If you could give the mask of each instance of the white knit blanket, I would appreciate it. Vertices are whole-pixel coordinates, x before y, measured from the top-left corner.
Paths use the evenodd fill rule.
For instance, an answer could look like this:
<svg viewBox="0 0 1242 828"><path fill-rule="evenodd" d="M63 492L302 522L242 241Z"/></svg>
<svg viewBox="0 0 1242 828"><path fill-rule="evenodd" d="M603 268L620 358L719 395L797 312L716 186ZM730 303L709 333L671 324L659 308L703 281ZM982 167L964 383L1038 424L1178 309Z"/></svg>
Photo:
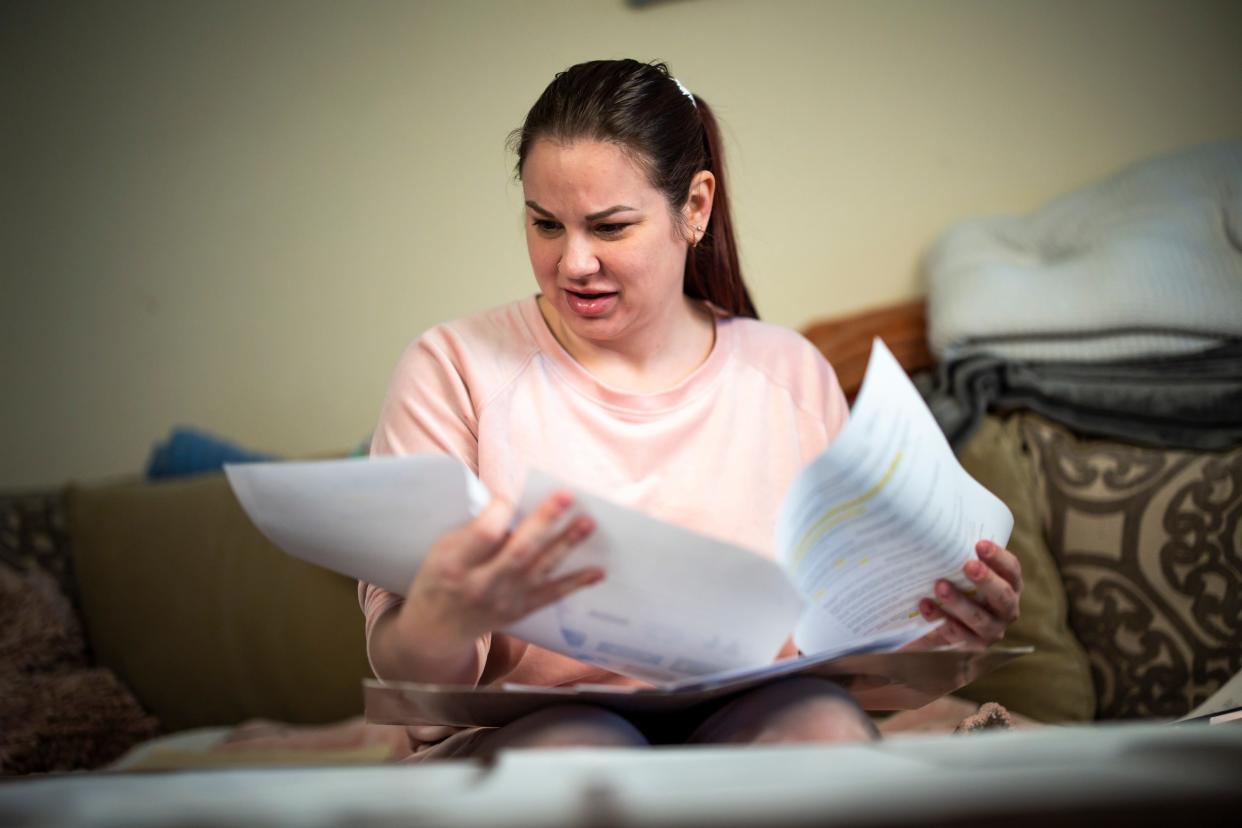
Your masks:
<svg viewBox="0 0 1242 828"><path fill-rule="evenodd" d="M1242 142L1205 146L1130 167L1110 179L1059 198L1027 217L988 217L961 222L941 237L928 256L929 338L934 353L941 361L986 352L1010 359L1107 360L1185 353L1218 345L1226 338L1242 336Z"/></svg>

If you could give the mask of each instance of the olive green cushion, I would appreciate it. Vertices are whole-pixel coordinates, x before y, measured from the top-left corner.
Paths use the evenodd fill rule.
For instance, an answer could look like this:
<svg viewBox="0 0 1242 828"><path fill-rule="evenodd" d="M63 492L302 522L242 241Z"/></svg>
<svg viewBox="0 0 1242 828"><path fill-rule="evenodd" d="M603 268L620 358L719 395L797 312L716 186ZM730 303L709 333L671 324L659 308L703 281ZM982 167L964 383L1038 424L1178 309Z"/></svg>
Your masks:
<svg viewBox="0 0 1242 828"><path fill-rule="evenodd" d="M1036 501L1035 477L1031 459L1024 449L1018 416L1003 420L990 415L959 453L959 461L972 476L1001 499L1013 512L1015 525L1007 548L1021 561L1024 582L1019 619L1007 630L1004 645L1033 645L1036 652L1020 658L960 690L957 695L980 702L995 701L1013 711L1044 722L1084 721L1094 718L1095 696L1088 658L1067 622L1067 597L1057 566L1046 544Z"/></svg>
<svg viewBox="0 0 1242 828"><path fill-rule="evenodd" d="M139 482L71 488L68 497L75 566L87 635L97 662L114 670L133 690L140 702L170 730L234 723L252 716L293 722L326 722L361 713L361 680L371 674L365 654L363 618L357 603L356 582L285 555L256 530L238 504L222 473L155 483Z"/></svg>

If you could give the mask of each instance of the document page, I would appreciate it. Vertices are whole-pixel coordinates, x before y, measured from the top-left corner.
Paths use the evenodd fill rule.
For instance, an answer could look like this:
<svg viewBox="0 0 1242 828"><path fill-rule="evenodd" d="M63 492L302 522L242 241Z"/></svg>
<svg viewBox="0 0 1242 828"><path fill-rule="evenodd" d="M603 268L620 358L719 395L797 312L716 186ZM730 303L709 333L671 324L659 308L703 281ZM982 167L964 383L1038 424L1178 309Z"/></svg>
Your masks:
<svg viewBox="0 0 1242 828"><path fill-rule="evenodd" d="M528 617L507 631L524 639L613 671L661 684L681 679L771 663L803 612L803 600L779 565L753 552L691 531L562 484L538 470L527 479L519 506L526 513L554 490L569 487L581 509L595 520L597 529L566 558L560 572L597 564L607 572L604 580Z"/></svg>
<svg viewBox="0 0 1242 828"><path fill-rule="evenodd" d="M1005 545L1014 523L1009 508L962 470L930 412L892 354L877 337L864 381L848 422L831 446L804 469L786 496L777 529L777 557L811 605L798 625L795 640L806 654L836 648L854 639L906 629L911 640L928 627L917 610L918 599L931 595L934 581L944 577L969 590L960 568L974 553L974 543L983 538Z"/></svg>
<svg viewBox="0 0 1242 828"><path fill-rule="evenodd" d="M1226 714L1231 711L1242 710L1242 671L1235 675L1206 700L1180 719L1179 722L1199 718L1208 718L1210 724L1216 724L1214 717L1218 714ZM1237 716L1228 719L1232 721L1236 720Z"/></svg>
<svg viewBox="0 0 1242 828"><path fill-rule="evenodd" d="M457 459L444 455L425 454L402 457L358 458L321 461L226 464L225 473L242 506L258 529L286 553L404 596L429 548L440 535L467 522L490 501L490 494L476 476Z"/></svg>
<svg viewBox="0 0 1242 828"><path fill-rule="evenodd" d="M599 564L607 572L604 580L532 615L505 631L525 640L609 670L658 683L772 662L804 608L802 599L781 567L749 550L709 538L575 489L539 472L531 472L518 505L518 521L556 488L573 491L579 511L592 516L598 528L565 559L558 572ZM470 520L491 498L483 484L456 458L431 454L386 458L228 465L226 472L239 500L258 528L288 554L404 595L431 545L445 532Z"/></svg>

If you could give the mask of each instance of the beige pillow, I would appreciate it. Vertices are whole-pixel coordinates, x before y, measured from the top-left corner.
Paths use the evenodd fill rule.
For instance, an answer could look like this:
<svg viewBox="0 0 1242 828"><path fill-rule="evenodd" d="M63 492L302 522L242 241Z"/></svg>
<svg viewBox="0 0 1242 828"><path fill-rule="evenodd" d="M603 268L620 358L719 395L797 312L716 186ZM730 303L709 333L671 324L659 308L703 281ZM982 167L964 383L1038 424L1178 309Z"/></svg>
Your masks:
<svg viewBox="0 0 1242 828"><path fill-rule="evenodd" d="M1066 595L1055 562L1045 543L1034 498L1034 479L1029 459L1023 450L1017 417L1002 420L990 415L959 453L959 460L968 472L1009 506L1016 522L1007 548L1021 560L1024 582L1019 620L1008 629L1004 645L1034 645L1035 651L959 690L957 695L980 702L996 701L1013 711L1046 722L1081 721L1093 718L1095 699L1087 657L1067 622Z"/></svg>
<svg viewBox="0 0 1242 828"><path fill-rule="evenodd" d="M1069 599L1071 623L1090 656L1101 718L1179 717L1207 698L1242 667L1242 447L1220 453L1149 449L1111 441L1079 439L1063 428L1032 414L1023 414L1024 433L1038 460L1036 465L1045 494L1043 516L1050 548L1059 563Z"/></svg>
<svg viewBox="0 0 1242 828"><path fill-rule="evenodd" d="M170 730L231 723L258 716L293 722L326 722L358 714L362 709L360 679L371 674L365 655L363 618L357 603L355 582L285 555L258 532L241 509L222 473L155 483L137 482L71 489L68 496L75 565L87 635L97 661L113 669L134 691L140 702Z"/></svg>

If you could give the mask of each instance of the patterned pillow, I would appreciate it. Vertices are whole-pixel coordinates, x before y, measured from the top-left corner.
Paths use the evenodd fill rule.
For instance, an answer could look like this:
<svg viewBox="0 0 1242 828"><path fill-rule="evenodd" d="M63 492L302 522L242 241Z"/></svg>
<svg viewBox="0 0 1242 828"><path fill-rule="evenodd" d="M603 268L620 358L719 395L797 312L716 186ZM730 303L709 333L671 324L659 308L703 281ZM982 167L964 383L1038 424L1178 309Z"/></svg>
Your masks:
<svg viewBox="0 0 1242 828"><path fill-rule="evenodd" d="M54 490L0 494L0 565L6 565L18 573L26 573L38 568L53 577L62 593L68 598L74 607L78 605L64 494L62 490Z"/></svg>
<svg viewBox="0 0 1242 828"><path fill-rule="evenodd" d="M90 666L80 619L72 601L73 571L63 494L59 491L0 496L0 775L96 768L115 759L133 745L158 733L159 723L143 711L130 692L110 670Z"/></svg>
<svg viewBox="0 0 1242 828"><path fill-rule="evenodd" d="M1070 623L1090 656L1099 718L1178 717L1203 701L1242 667L1242 447L1222 452L1195 452L1142 448L1116 442L1083 439L1033 414L1023 414L1023 429L1045 497L1041 512L1048 543L1060 567L1070 606Z"/></svg>

